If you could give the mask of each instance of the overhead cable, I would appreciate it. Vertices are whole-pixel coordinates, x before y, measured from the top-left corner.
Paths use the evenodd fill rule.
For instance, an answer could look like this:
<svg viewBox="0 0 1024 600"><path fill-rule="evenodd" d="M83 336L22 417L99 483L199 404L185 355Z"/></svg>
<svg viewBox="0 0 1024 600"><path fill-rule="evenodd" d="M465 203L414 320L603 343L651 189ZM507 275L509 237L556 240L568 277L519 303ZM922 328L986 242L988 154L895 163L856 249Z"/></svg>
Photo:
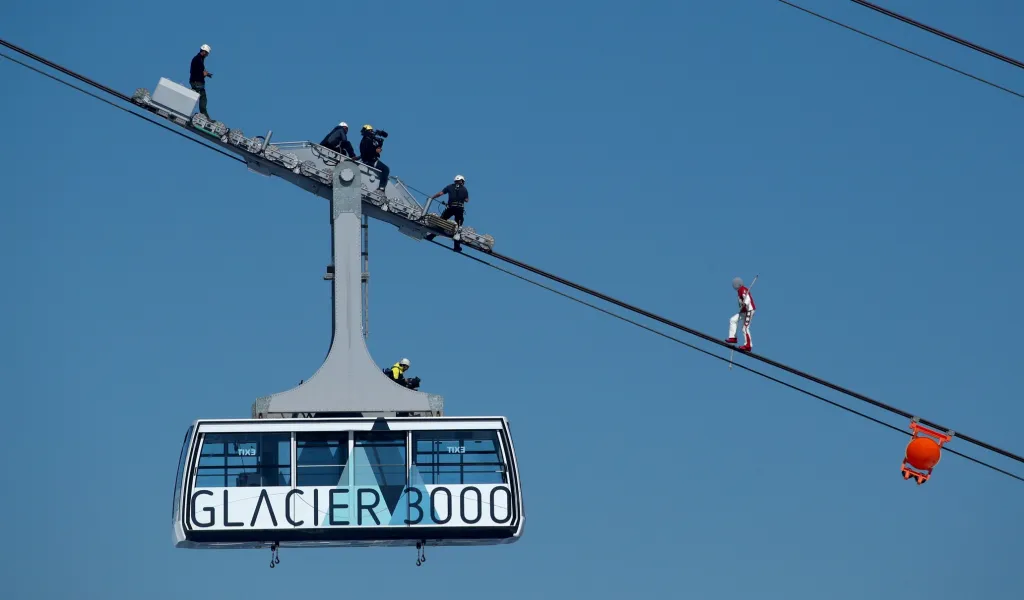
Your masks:
<svg viewBox="0 0 1024 600"><path fill-rule="evenodd" d="M733 349L733 346L724 341L666 318L565 279L558 276L496 252L492 252L488 254L505 262L585 293L628 310L723 347ZM949 431L949 428L843 387L837 385L807 373L752 352L745 352L744 355L836 391L909 419L919 418L920 422L939 429ZM1024 458L956 431L954 436L1024 464Z"/></svg>
<svg viewBox="0 0 1024 600"><path fill-rule="evenodd" d="M856 415L904 435L913 435L908 431L903 429L797 386L709 351L631 319L566 293L474 256L460 253L464 257L526 282L550 292L657 335L721 361L728 362L736 367ZM985 467L1023 482L1024 478L1020 476L950 448L943 449ZM433 244L443 248L448 247L432 239Z"/></svg>
<svg viewBox="0 0 1024 600"><path fill-rule="evenodd" d="M144 115L116 104L110 100L106 99L25 63L4 53L0 52L0 57L40 74L118 109L169 131L177 135L239 162L245 163L244 159L218 148L205 143L199 139L191 136L168 125L151 119ZM80 76L76 76L76 78L87 82L91 85L107 93L112 93L118 98L131 104L131 99L121 94L110 91L107 87ZM0 45L11 47L13 46L0 38ZM57 70L66 71L62 66ZM46 60L43 64L53 64ZM27 55L35 56L24 51ZM14 46L17 51L22 51Z"/></svg>
<svg viewBox="0 0 1024 600"><path fill-rule="evenodd" d="M46 59L27 50L0 38L0 45L7 47L7 48L63 73L67 75L99 89L124 101L131 102L131 98L128 96L86 77Z"/></svg>
<svg viewBox="0 0 1024 600"><path fill-rule="evenodd" d="M786 5L871 39L922 59L939 66L995 88L1020 98L1024 99L1024 95L1013 90L992 82L929 57L860 30L820 14L793 3L786 0L776 0Z"/></svg>
<svg viewBox="0 0 1024 600"><path fill-rule="evenodd" d="M1007 63L1020 68L1024 69L1024 63L1007 56L988 49L910 18L864 0L850 0L860 5L923 30Z"/></svg>

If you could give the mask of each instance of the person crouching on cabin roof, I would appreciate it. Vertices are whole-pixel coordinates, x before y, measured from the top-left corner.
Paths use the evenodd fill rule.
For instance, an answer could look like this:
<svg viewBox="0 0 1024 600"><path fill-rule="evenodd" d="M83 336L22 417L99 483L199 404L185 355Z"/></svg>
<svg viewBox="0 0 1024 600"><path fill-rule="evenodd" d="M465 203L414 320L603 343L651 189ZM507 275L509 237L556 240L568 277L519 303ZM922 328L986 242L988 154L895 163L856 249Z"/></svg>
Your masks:
<svg viewBox="0 0 1024 600"><path fill-rule="evenodd" d="M411 389L418 389L421 380L417 377L409 379L404 378L404 374L410 367L410 362L408 358L404 358L383 372L395 382L404 387Z"/></svg>

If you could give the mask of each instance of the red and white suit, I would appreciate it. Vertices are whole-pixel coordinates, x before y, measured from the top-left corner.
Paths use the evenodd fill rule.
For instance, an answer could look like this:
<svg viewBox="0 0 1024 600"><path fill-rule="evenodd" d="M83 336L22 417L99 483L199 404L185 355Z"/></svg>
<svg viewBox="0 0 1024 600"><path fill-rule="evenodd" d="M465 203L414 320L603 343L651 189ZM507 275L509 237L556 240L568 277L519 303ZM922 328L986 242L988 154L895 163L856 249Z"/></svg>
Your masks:
<svg viewBox="0 0 1024 600"><path fill-rule="evenodd" d="M736 343L737 325L741 318L743 321L743 332L745 339L745 345L738 349L749 350L752 348L752 343L749 328L756 307L748 287L741 285L736 289L739 308L739 312L730 319L730 323L728 343Z"/></svg>

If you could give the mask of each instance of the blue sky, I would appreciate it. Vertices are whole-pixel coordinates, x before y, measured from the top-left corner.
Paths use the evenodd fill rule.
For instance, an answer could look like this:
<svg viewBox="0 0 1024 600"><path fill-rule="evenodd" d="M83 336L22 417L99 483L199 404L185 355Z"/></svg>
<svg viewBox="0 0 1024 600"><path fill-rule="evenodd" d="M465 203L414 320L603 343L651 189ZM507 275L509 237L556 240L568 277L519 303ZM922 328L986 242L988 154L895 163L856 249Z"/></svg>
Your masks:
<svg viewBox="0 0 1024 600"><path fill-rule="evenodd" d="M508 548L433 549L418 570L413 549L285 550L273 571L266 552L190 552L171 548L171 490L182 436L193 418L246 417L254 398L291 387L319 367L330 337L327 202L245 168L4 60L0 62L5 133L0 210L1 377L7 386L8 475L0 501L7 536L2 552L10 597L73 598L362 594L412 593L421 598L685 596L699 598L1012 598L1023 588L1024 486L948 454L921 488L898 477L906 438L486 268L379 224L371 226L370 351L381 366L408 355L426 390L444 395L448 414L509 416L522 471L527 517L524 539ZM402 179L431 194L462 172L472 196L466 223L497 238L495 249L723 338L735 305L730 279L757 274L756 351L1019 453L1023 451L1018 302L1022 298L1019 177L1022 101L774 2L564 2L216 3L169 7L125 1L32 3L13 0L0 5L0 36L129 94L164 77L182 81L200 43L212 45L209 113L252 136L273 129L275 140L320 139L339 119L389 130L385 160ZM1024 58L1020 3L891 0L884 5L1009 55ZM801 4L1024 92L1024 74L1011 67L839 0L806 0Z"/></svg>

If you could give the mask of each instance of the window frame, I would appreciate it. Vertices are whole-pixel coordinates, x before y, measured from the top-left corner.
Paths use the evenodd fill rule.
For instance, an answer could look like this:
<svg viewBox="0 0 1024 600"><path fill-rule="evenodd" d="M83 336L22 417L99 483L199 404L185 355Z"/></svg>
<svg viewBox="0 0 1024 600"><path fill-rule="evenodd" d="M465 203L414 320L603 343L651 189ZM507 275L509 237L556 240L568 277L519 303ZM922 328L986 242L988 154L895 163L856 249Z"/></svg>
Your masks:
<svg viewBox="0 0 1024 600"><path fill-rule="evenodd" d="M190 449L195 436L195 425L191 424L188 428L185 434L180 452L179 459L178 468L175 481L172 505L172 520L177 518L180 503L183 496L186 476L186 472L189 468L189 461Z"/></svg>
<svg viewBox="0 0 1024 600"><path fill-rule="evenodd" d="M395 487L394 484L387 483L388 475L397 475L397 472L391 473L392 468L396 471L398 467L402 467L404 474L403 488L408 487L409 483L410 463L409 449L410 430L390 430L384 431L368 430L366 431L351 431L350 440L352 451L350 455L352 461L352 473L349 480L352 487L357 486L358 473L360 469L369 469L376 479L379 466L384 479L383 485L380 481L373 481L379 487ZM403 464L383 462L379 452L374 452L375 457L368 451L372 448L393 448L400 449L403 455ZM364 435L363 441L369 441L375 434L384 437L395 437L386 444L378 446L371 444L361 446L356 443L360 433ZM356 464L355 450L360 447L364 448L368 459L367 464ZM396 437L398 433L402 434L401 445Z"/></svg>
<svg viewBox="0 0 1024 600"><path fill-rule="evenodd" d="M451 430L432 430L410 431L409 439L414 454L410 456L409 465L420 467L421 477L425 473L429 473L431 482L426 485L484 485L465 482L467 474L497 474L500 481L487 483L486 485L509 485L508 460L508 452L504 440L504 432L499 430L479 430L453 429ZM480 432L493 434L493 438L483 438L487 441L493 441L493 451L467 451L456 453L459 457L458 462L447 463L440 461L439 457L448 455L453 453L439 453L437 444L449 441L458 441L465 451L466 441L475 441L466 434L475 434ZM492 455L496 457L496 461L474 462L465 462L465 454L478 455ZM460 480L456 483L441 483L437 481L446 475L457 475ZM471 468L475 466L495 466L495 471L467 471L466 466ZM428 443L432 446L428 451L422 452L417 449L417 442ZM429 462L421 463L416 461L421 455L433 459ZM446 468L457 467L457 471L443 471ZM452 436L447 439L440 437L446 435ZM421 436L419 440L415 439L417 435Z"/></svg>
<svg viewBox="0 0 1024 600"><path fill-rule="evenodd" d="M485 485L512 485L510 470L511 460L505 431L501 429L408 429L389 432L403 434L405 441L403 448L405 457L404 465L406 486L410 485L411 467L420 465L416 460L417 455L439 455L433 452L417 452L415 435L457 435L478 432L494 433L494 453L481 451L480 454L497 454L497 462L466 463L462 457L458 463L447 464L459 467L460 483L452 484L431 483L426 485L475 485L462 483L465 479L465 467L477 465L496 467L494 473L499 474L500 482L491 482ZM185 471L192 471L188 479L192 490L208 487L197 485L202 471L201 462L208 435L280 435L286 433L282 431L262 431L257 429L243 432L206 432L192 431L192 443L187 445L195 449L195 463L186 467ZM289 464L274 465L275 469L288 468L290 472L289 484L282 486L259 486L263 488L298 488L298 433L308 433L304 430L288 432L290 440ZM351 468L345 469L347 482L339 485L355 486L356 465L352 461L355 454L357 434L375 432L371 430L325 430L324 433L346 434L347 440L347 462L351 463ZM397 463L371 463L362 467L372 467L376 466L397 467ZM224 465L225 475L228 468L240 468ZM187 474L183 471L181 479L185 479ZM436 466L445 466L445 463L436 463ZM176 485L176 493L182 488ZM264 465L257 465L261 470Z"/></svg>
<svg viewBox="0 0 1024 600"><path fill-rule="evenodd" d="M300 468L304 467L319 466L337 466L335 465L300 465L298 462L298 438L300 434L312 434L317 435L332 434L336 436L345 435L345 453L344 460L340 466L345 476L346 485L351 486L352 482L352 468L345 469L347 464L351 461L353 448L353 431L349 430L343 430L339 431L292 431L292 451L294 470L294 475L292 479L292 489L300 487L298 483L298 475ZM321 487L307 485L304 487Z"/></svg>
<svg viewBox="0 0 1024 600"><path fill-rule="evenodd" d="M207 489L211 487L226 488L257 488L261 489L276 488L286 488L293 489L295 481L295 433L256 430L244 432L204 432L197 442L195 462L192 467L193 473L191 479L192 489ZM277 464L271 465L260 464L258 460L256 465L228 465L228 459L233 455L228 453L227 444L239 442L218 442L224 445L224 455L206 455L218 458L224 456L224 464L213 466L201 464L204 457L203 453L207 442L207 436L217 436L258 436L259 442L262 446L263 436L288 436L289 450L289 464L282 464L280 460L280 447L277 448L278 459ZM228 470L235 469L247 470L254 468L260 476L260 486L247 486L227 485L231 475ZM203 469L223 469L224 480L223 485L213 486L198 486L198 479L202 476L212 476L203 474ZM280 478L282 468L287 468L289 472L288 483L281 485L263 485L264 468L273 469ZM280 439L274 445L280 444Z"/></svg>

